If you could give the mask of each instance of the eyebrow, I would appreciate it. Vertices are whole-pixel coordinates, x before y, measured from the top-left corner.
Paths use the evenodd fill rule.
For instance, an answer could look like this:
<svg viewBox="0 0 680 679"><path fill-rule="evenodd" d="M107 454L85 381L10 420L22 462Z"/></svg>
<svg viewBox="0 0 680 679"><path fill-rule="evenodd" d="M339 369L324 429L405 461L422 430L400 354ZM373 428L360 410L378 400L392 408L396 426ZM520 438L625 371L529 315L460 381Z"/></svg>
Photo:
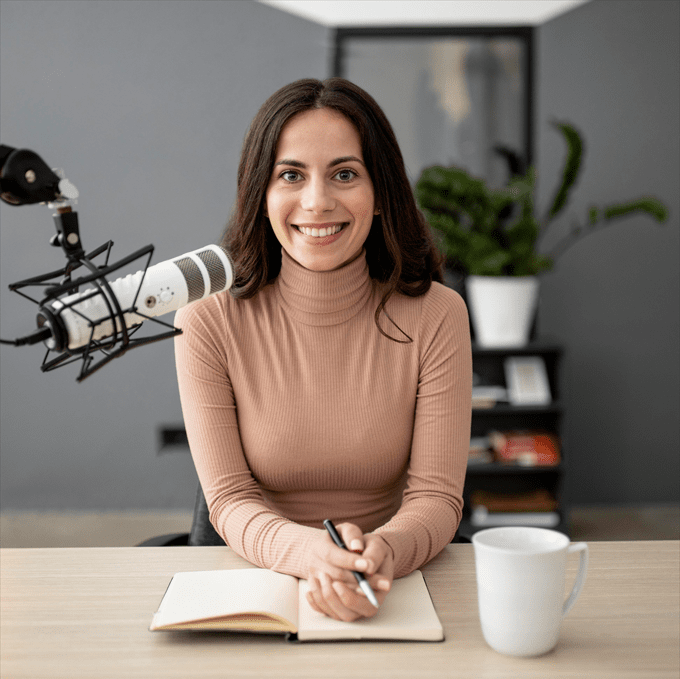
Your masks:
<svg viewBox="0 0 680 679"><path fill-rule="evenodd" d="M348 162L358 162L363 165L364 165L363 161L359 158L355 156L344 156L335 159L328 163L328 168L329 168ZM286 165L303 169L307 169L307 165L300 161L293 159L283 159L275 163L275 166Z"/></svg>

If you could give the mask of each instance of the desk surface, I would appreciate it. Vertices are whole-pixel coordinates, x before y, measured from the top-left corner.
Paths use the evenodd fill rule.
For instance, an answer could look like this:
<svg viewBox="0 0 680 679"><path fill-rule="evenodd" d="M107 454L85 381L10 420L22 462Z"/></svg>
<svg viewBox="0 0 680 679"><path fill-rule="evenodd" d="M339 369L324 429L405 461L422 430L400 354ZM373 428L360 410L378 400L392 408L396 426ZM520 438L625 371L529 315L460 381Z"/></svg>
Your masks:
<svg viewBox="0 0 680 679"><path fill-rule="evenodd" d="M680 675L680 541L590 543L589 575L579 601L564 622L558 647L541 658L522 659L503 656L490 649L483 640L478 619L473 549L471 545L450 545L423 570L447 637L445 643L361 642L290 644L281 637L217 633L149 633L148 626L172 575L178 571L245 567L249 565L227 547L121 548L95 549L0 549L1 577L0 675L7 678L110 678L235 677L290 679L351 679L474 677L538 679L568 677L677 679ZM566 586L571 588L578 560L572 556Z"/></svg>

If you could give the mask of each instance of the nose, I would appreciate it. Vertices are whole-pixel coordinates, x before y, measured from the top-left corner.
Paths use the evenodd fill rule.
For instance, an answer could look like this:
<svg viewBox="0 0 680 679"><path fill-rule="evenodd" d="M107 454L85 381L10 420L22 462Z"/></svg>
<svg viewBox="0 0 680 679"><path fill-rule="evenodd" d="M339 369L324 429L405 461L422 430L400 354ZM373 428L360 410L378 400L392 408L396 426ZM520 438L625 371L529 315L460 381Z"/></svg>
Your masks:
<svg viewBox="0 0 680 679"><path fill-rule="evenodd" d="M336 207L336 202L331 189L323 178L314 178L307 181L300 198L300 205L303 210L313 213L320 214L327 211L331 211Z"/></svg>

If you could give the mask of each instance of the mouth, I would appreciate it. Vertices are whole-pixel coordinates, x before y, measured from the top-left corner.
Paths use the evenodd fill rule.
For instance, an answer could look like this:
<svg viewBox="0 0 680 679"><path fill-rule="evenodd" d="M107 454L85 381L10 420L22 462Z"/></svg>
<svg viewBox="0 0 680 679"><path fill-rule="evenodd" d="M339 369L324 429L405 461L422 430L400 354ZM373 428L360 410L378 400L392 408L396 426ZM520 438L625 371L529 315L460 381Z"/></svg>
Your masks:
<svg viewBox="0 0 680 679"><path fill-rule="evenodd" d="M293 224L292 225L297 231L305 235L315 238L319 238L331 236L336 234L343 230L347 226L349 225L349 222L341 222L337 223L332 223L317 227L315 227Z"/></svg>

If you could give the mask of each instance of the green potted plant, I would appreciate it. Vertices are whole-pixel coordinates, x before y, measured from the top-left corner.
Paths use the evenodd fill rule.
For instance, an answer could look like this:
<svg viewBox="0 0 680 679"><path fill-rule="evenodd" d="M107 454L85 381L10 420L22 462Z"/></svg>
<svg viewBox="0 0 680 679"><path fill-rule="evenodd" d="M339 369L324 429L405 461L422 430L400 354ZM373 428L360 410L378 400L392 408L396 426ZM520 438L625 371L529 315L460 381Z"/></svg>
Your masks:
<svg viewBox="0 0 680 679"><path fill-rule="evenodd" d="M539 245L553 221L563 210L581 169L583 142L579 132L571 124L555 121L551 124L562 133L567 145L567 155L560 183L544 216L536 216L535 197L536 174L533 167L528 168L519 156L508 148L499 146L493 149L507 160L511 175L507 185L499 189L490 188L483 180L472 176L462 168L434 166L424 169L415 186L416 200L433 230L438 234L450 270L465 279L465 288L477 342L483 346L521 346L527 343L537 303L539 274L550 270L558 258L578 240L618 219L636 212L645 212L661 223L667 219L667 208L656 198L644 197L628 202L590 208L585 224L576 224L547 254L539 251Z"/></svg>

